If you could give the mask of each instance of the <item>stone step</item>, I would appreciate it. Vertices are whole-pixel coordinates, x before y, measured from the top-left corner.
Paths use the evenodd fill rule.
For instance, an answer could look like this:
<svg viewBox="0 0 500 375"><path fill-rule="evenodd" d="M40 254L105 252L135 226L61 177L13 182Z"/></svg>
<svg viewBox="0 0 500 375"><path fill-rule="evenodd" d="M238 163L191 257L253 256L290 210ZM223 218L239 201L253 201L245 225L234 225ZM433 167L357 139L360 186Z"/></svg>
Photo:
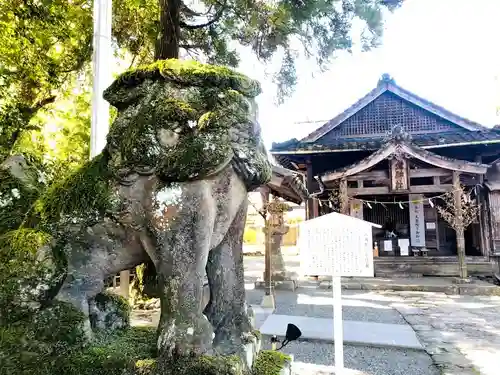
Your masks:
<svg viewBox="0 0 500 375"><path fill-rule="evenodd" d="M419 273L410 272L392 271L381 271L383 272L376 271L375 275L376 277L397 278L419 278L423 277L423 274Z"/></svg>
<svg viewBox="0 0 500 375"><path fill-rule="evenodd" d="M392 347L419 350L424 350L413 329L408 325L378 323L372 322L343 320L344 340L344 344L351 344L381 347ZM268 316L262 325L258 328L263 335L283 337L289 323L295 324L302 332L302 339L316 340L334 342L334 332L333 319L307 317L272 314Z"/></svg>
<svg viewBox="0 0 500 375"><path fill-rule="evenodd" d="M319 365L310 363L298 362L293 362L291 372L292 375L335 375L336 373L335 368L332 364L332 366ZM352 369L344 368L343 372L338 375L366 375L368 373L357 370Z"/></svg>

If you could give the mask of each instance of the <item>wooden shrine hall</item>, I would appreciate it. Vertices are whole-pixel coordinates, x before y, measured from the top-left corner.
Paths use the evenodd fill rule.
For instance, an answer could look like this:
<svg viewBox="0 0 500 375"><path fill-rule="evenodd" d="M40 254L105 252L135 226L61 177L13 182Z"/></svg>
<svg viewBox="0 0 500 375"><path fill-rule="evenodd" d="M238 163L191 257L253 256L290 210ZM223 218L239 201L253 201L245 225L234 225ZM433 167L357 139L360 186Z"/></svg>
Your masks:
<svg viewBox="0 0 500 375"><path fill-rule="evenodd" d="M271 153L281 166L304 174L309 193L315 193L317 199L309 199L306 208L307 219L313 218L336 210L381 225L382 229L374 229L375 276L458 276L457 245L455 232L440 215L437 207L443 206L443 197L458 181L479 205L478 213L465 232L465 244L469 275L491 275L493 270L498 273L496 258L500 257L500 131L488 128L456 115L400 87L387 75L383 75L376 88L345 111L301 140L294 139L273 145Z"/></svg>

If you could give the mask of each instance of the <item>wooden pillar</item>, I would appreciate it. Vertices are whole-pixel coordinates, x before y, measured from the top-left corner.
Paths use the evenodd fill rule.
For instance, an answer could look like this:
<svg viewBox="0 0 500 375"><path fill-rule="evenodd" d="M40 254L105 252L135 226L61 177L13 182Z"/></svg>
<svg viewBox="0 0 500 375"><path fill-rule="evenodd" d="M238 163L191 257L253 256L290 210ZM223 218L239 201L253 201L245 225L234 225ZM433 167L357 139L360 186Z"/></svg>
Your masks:
<svg viewBox="0 0 500 375"><path fill-rule="evenodd" d="M453 171L452 179L453 183L453 187L455 216L455 229L457 245L457 252L459 267L459 272L460 278L464 279L467 278L467 268L465 256L465 246L463 217L462 206L461 197L462 199L462 193L460 183L460 172L456 171Z"/></svg>
<svg viewBox="0 0 500 375"><path fill-rule="evenodd" d="M477 175L478 183L481 187L480 191L477 192L476 200L479 205L478 218L480 237L480 250L483 256L489 258L490 252L488 229L487 221L486 204L485 195L483 190L484 176L485 175L479 174ZM482 159L481 155L477 155L475 159L476 163L481 163Z"/></svg>
<svg viewBox="0 0 500 375"><path fill-rule="evenodd" d="M266 217L264 230L265 236L265 268L264 272L265 294L269 296L272 294L271 271L271 246L272 236L270 228L271 224L268 215L268 207L270 200L270 195L269 190L261 191L261 195L263 202L263 211Z"/></svg>
<svg viewBox="0 0 500 375"><path fill-rule="evenodd" d="M308 190L310 193L314 190L313 186L314 182L314 178L311 160L309 158L306 162L306 175L307 179L306 182L306 186ZM314 218L315 212L315 200L311 198L307 200L306 211L306 219L308 220Z"/></svg>
<svg viewBox="0 0 500 375"><path fill-rule="evenodd" d="M348 190L347 181L344 177L340 182L339 188L340 208L340 213L342 214L349 215L349 209Z"/></svg>

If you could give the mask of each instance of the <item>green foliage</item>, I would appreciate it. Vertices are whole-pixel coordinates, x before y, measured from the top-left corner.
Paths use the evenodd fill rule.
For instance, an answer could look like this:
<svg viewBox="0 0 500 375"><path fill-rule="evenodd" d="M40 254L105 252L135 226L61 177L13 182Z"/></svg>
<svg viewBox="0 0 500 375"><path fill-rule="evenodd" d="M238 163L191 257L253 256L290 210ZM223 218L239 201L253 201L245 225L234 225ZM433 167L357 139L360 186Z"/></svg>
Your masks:
<svg viewBox="0 0 500 375"><path fill-rule="evenodd" d="M257 230L253 228L247 227L246 227L244 232L243 239L244 243L249 244L256 244L257 242Z"/></svg>
<svg viewBox="0 0 500 375"><path fill-rule="evenodd" d="M156 269L153 263L150 261L136 267L134 280L130 286L130 302L132 306L142 306L149 300L153 298L158 298L159 296L157 285L157 276Z"/></svg>
<svg viewBox="0 0 500 375"><path fill-rule="evenodd" d="M385 9L393 9L401 4L403 0L341 0L297 1L283 0L272 2L266 2L255 0L231 0L222 2L217 0L202 0L194 10L184 2L180 3L181 23L180 46L190 57L203 56L208 63L235 66L239 64L239 56L236 50L237 45L249 47L261 61L268 63L275 57L281 58L281 67L274 77L278 87L278 98L282 99L293 92L293 87L296 83L295 59L299 52L315 59L321 68L325 68L338 50L350 51L353 44L352 26L355 20L360 20L363 27L361 39L363 49L368 49L379 44L383 28L383 13ZM160 11L157 0L115 0L114 36L121 47L128 49L140 64L152 61L154 48L158 35L159 28L158 17Z"/></svg>
<svg viewBox="0 0 500 375"><path fill-rule="evenodd" d="M281 370L287 362L291 361L290 357L278 351L273 351L268 350L264 351L260 351L254 363L252 371L252 375L279 375Z"/></svg>
<svg viewBox="0 0 500 375"><path fill-rule="evenodd" d="M87 0L78 0L69 2L65 0L41 1L12 0L0 2L0 76L0 158L9 153L23 131L40 128L38 124L30 123L33 116L42 108L56 100L55 90L63 87L72 73L79 70L91 58L92 22L91 2Z"/></svg>
<svg viewBox="0 0 500 375"><path fill-rule="evenodd" d="M39 111L31 120L31 124L36 124L39 129L22 133L12 151L24 153L28 150L32 153L43 157L43 167L48 173L47 180L50 181L62 179L82 165L89 157L91 109L91 92L90 71L86 70L79 80L75 77L67 82L66 87L58 91L58 98L54 104L46 107L43 111Z"/></svg>

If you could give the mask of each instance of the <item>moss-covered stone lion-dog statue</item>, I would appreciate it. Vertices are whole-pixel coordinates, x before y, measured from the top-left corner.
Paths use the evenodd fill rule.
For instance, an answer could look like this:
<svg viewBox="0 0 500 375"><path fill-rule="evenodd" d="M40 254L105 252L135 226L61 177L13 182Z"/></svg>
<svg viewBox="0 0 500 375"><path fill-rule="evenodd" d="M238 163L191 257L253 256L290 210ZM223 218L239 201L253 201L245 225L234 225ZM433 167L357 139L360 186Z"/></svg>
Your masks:
<svg viewBox="0 0 500 375"><path fill-rule="evenodd" d="M48 245L64 264L65 274L54 295L57 300L70 302L88 316L90 300L104 289L104 279L148 261L154 263L161 302L161 315L158 331L158 349L165 357L210 353L228 354L237 352L252 329L246 308L243 272L242 241L247 209L247 193L269 181L271 177L271 168L256 118L255 98L260 92L259 83L227 68L205 65L190 61L166 60L122 75L104 92L104 96L118 111L107 138L107 144L103 152L70 177L52 186L37 204L41 225L54 235ZM206 271L210 289L210 301L206 307L202 304L202 290Z"/></svg>

